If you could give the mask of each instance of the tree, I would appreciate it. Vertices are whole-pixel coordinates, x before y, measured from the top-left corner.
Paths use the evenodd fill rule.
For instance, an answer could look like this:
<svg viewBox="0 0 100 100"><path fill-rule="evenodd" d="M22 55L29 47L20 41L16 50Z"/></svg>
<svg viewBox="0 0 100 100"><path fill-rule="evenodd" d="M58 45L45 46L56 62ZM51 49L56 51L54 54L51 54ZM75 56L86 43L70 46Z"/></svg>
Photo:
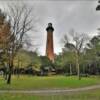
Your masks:
<svg viewBox="0 0 100 100"><path fill-rule="evenodd" d="M11 26L9 20L7 20L7 16L6 13L5 13L0 10L0 62L1 60L0 64L1 62L2 66L6 67L4 66L7 65L8 56L7 55L7 50L9 46L8 47L10 38L11 32L10 34L11 30L10 32L11 28ZM5 72L6 72L6 71L5 70ZM6 76L6 73L5 74Z"/></svg>
<svg viewBox="0 0 100 100"><path fill-rule="evenodd" d="M33 28L32 22L32 18L30 18L32 11L32 9L27 7L24 3L22 6L12 5L14 6L9 6L9 9L10 13L8 14L9 16L10 21L11 25L11 32L9 44L8 54L9 56L9 72L7 82L7 84L10 84L11 82L11 77L13 66L14 58L20 48L22 48L24 41L25 43L24 38L25 34Z"/></svg>
<svg viewBox="0 0 100 100"><path fill-rule="evenodd" d="M62 54L61 52L60 54L55 56L55 59L54 64L56 69L63 69L65 64Z"/></svg>
<svg viewBox="0 0 100 100"><path fill-rule="evenodd" d="M74 69L73 67L75 64L75 59L76 61L75 57L75 53L73 51L69 51L67 50L66 52L66 48L64 48L62 56L63 56L63 60L69 65L69 69L70 75L75 74L73 73Z"/></svg>
<svg viewBox="0 0 100 100"><path fill-rule="evenodd" d="M80 74L80 62L79 64L80 60L79 62L80 58L81 51L82 53L84 49L84 48L87 38L85 34L80 34L76 32L73 30L71 30L70 34L69 34L71 38L70 41L67 35L64 36L65 47L67 51L71 51L75 53L75 57L76 61L75 59L77 72L78 77L79 81L81 79Z"/></svg>
<svg viewBox="0 0 100 100"><path fill-rule="evenodd" d="M47 56L40 56L41 62L41 75L47 75L49 71L50 73L53 68L54 67L52 61L51 62Z"/></svg>
<svg viewBox="0 0 100 100"><path fill-rule="evenodd" d="M42 61L41 63L41 58L35 50L34 52L30 52L32 64L32 68L37 71L40 71L41 69Z"/></svg>
<svg viewBox="0 0 100 100"><path fill-rule="evenodd" d="M96 35L98 36L95 36L91 39L87 45L86 50L86 56L87 54L86 58L89 63L89 65L93 65L95 66L91 66L95 68L96 69L92 72L97 73L95 70L99 68L96 67L99 67L100 57L100 35ZM91 69L91 71L92 71L92 70Z"/></svg>
<svg viewBox="0 0 100 100"><path fill-rule="evenodd" d="M30 68L35 71L38 72L40 72L41 62L40 55L39 57L36 51L29 51L25 49L20 49L14 58L14 70L15 68L14 72L16 72L16 73L19 77L20 70L21 68L25 69L29 69Z"/></svg>
<svg viewBox="0 0 100 100"><path fill-rule="evenodd" d="M14 67L16 68L17 67L24 68L30 65L31 63L32 65L32 56L29 54L30 52L26 50L22 49L20 49L14 58ZM19 67L18 65L19 62Z"/></svg>

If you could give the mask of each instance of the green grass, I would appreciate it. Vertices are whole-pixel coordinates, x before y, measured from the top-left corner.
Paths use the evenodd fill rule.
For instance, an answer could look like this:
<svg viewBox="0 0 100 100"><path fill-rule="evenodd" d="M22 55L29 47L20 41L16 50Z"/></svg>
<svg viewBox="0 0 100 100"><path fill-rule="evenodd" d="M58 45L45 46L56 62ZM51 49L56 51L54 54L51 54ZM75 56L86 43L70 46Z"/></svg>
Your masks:
<svg viewBox="0 0 100 100"><path fill-rule="evenodd" d="M0 100L100 100L100 89L96 89L98 90L85 91L85 92L71 93L63 94L49 95L40 95L26 94L0 94Z"/></svg>
<svg viewBox="0 0 100 100"><path fill-rule="evenodd" d="M75 76L70 77L62 76L54 76L44 77L28 76L20 76L20 78L18 78L15 76L12 77L12 81L11 85L7 85L5 80L1 77L0 78L0 89L4 89L2 90L7 89L44 89L59 88L74 88L88 86L93 85L100 84L100 80L99 77L94 77L82 78L81 80L77 80L79 79Z"/></svg>

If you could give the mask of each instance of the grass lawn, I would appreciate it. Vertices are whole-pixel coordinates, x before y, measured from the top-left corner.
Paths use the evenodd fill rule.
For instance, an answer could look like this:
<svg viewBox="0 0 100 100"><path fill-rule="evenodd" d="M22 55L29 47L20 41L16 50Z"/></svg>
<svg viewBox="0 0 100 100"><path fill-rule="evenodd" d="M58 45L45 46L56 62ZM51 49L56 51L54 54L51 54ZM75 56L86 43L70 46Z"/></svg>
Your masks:
<svg viewBox="0 0 100 100"><path fill-rule="evenodd" d="M85 91L85 92L71 93L64 94L50 95L39 95L25 94L0 94L0 100L100 100L100 89L96 89L98 90Z"/></svg>
<svg viewBox="0 0 100 100"><path fill-rule="evenodd" d="M1 77L0 78L0 89L4 89L2 90L7 89L30 89L28 90L33 89L44 89L59 88L74 88L88 86L93 85L100 84L100 78L98 77L90 77L82 78L81 80L77 80L79 79L75 76L68 77L66 76L51 76L45 77L29 76L21 76L18 78L17 76L13 76L12 79L12 83L11 85L7 85L5 80Z"/></svg>

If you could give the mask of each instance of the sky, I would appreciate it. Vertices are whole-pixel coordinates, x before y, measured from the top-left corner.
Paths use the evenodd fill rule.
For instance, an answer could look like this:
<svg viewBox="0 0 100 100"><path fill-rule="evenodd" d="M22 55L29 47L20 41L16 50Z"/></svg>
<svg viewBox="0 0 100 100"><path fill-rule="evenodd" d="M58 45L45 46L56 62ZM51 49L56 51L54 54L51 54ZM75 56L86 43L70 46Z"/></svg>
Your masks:
<svg viewBox="0 0 100 100"><path fill-rule="evenodd" d="M39 54L44 55L45 55L46 47L46 41L47 35L46 28L49 22L51 22L53 25L54 29L55 29L53 34L54 38L54 50L57 54L61 52L63 47L63 43L62 40L64 35L69 33L68 32L72 29L74 29L76 32L83 33L87 34L92 37L94 35L98 32L97 29L100 25L100 12L95 10L98 4L98 0L17 0L19 1L11 0L1 0L0 3L0 8L7 10L6 9L6 5L13 2L17 4L21 4L23 2L27 4L29 6L34 7L34 8L33 12L38 20L36 26L36 30L38 31L30 31L29 33L32 39L31 40L33 39L34 44L38 44L38 46L37 46ZM31 47L31 50L35 49L33 48L35 47ZM32 16L33 18L34 20L34 16Z"/></svg>

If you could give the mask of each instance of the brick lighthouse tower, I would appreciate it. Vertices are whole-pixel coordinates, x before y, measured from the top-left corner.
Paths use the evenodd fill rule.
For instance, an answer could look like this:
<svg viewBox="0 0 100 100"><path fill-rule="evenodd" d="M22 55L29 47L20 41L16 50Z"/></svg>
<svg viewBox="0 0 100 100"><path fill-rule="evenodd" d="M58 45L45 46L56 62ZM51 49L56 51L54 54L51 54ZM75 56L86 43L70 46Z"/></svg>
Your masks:
<svg viewBox="0 0 100 100"><path fill-rule="evenodd" d="M54 61L54 54L53 41L53 34L54 28L52 27L52 23L48 23L48 27L46 29L47 33L47 37L46 48L46 55L53 63Z"/></svg>

